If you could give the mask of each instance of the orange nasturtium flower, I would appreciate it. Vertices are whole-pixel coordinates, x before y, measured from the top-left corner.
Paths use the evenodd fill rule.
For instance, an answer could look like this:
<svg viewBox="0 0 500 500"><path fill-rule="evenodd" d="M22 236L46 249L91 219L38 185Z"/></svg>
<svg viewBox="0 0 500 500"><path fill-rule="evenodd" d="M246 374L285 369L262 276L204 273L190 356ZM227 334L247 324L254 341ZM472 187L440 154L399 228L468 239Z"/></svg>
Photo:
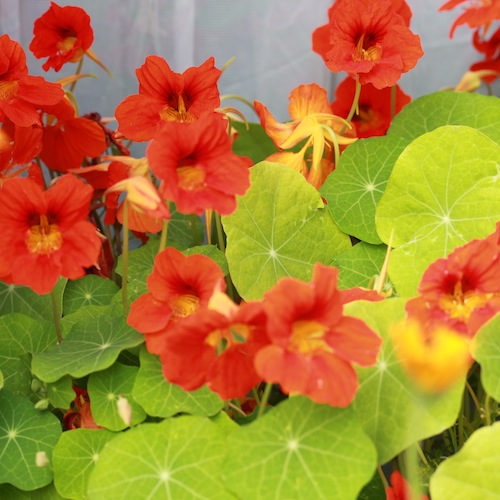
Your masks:
<svg viewBox="0 0 500 500"><path fill-rule="evenodd" d="M371 295L361 290L344 292L337 289L338 269L318 264L314 267L312 281L307 283L291 278L282 278L264 297L264 307L268 317L267 330L271 343L260 350L255 357L256 370L266 382L279 384L285 393L307 395L312 401L345 408L353 401L359 385L353 363L363 366L370 366L376 362L382 341L363 321L343 314L343 304L358 298L376 300L382 299L374 291Z"/></svg>
<svg viewBox="0 0 500 500"><path fill-rule="evenodd" d="M334 72L346 71L352 77L358 77L361 84L371 83L378 89L395 85L402 75L413 68L423 54L419 37L411 32L404 18L397 13L391 0L337 0L329 10L328 32L324 25L313 32L313 50L323 58L328 68Z"/></svg>
<svg viewBox="0 0 500 500"><path fill-rule="evenodd" d="M261 123L267 134L279 149L289 149L306 140L304 145L298 153L290 152L281 152L272 154L267 160L286 164L302 173L311 184L318 188L322 185L327 176L335 168L332 159L334 149L354 142L356 138L340 135L340 131L348 126L343 119L334 115L328 102L327 94L325 89L316 84L299 85L293 89L289 97L290 102L288 108L292 121L283 123L277 121L265 105L258 101L254 101L255 110L259 116ZM309 163L306 154L312 146L312 159ZM326 149L328 157L323 157Z"/></svg>
<svg viewBox="0 0 500 500"><path fill-rule="evenodd" d="M391 474L390 478L390 482L391 486L387 487L385 491L386 493L386 500L410 500L413 498L410 484L407 482L400 472L396 470ZM422 494L420 496L420 500L429 500L429 496Z"/></svg>
<svg viewBox="0 0 500 500"><path fill-rule="evenodd" d="M261 348L269 343L266 333L266 316L261 302L250 302L236 305L222 291L215 291L208 305L180 323L165 339L164 351L159 355L163 365L163 372L167 380L180 386L186 390L195 390L206 384L209 389L216 393L224 400L242 398L254 387L261 382L261 378L256 372L254 366L254 357Z"/></svg>
<svg viewBox="0 0 500 500"><path fill-rule="evenodd" d="M19 43L10 39L8 35L0 35L0 121L4 121L5 116L17 126L22 127L41 126L40 116L37 110L44 106L57 104L65 95L61 85L47 82L43 77L28 75L25 53Z"/></svg>
<svg viewBox="0 0 500 500"><path fill-rule="evenodd" d="M85 54L107 71L107 69L92 51L91 46L95 38L90 23L90 17L82 8L74 6L60 6L52 1L49 9L34 22L34 37L29 48L37 59L49 57L42 67L47 72L51 67L57 72L68 62L74 63L80 61Z"/></svg>
<svg viewBox="0 0 500 500"><path fill-rule="evenodd" d="M409 316L419 318L427 324L437 321L445 324L451 328L469 337L473 337L480 327L500 311L500 221L496 226L496 231L484 239L473 240L465 245L455 249L445 258L438 259L428 267L423 276L418 289L420 295L406 303L406 309Z"/></svg>
<svg viewBox="0 0 500 500"><path fill-rule="evenodd" d="M146 345L149 352L156 354L163 354L165 347L165 338L174 331L179 323L202 307L206 307L216 286L225 287L224 276L220 268L213 260L206 256L197 254L186 256L179 251L172 247L168 247L156 256L152 274L148 276L147 281L148 293L142 295L131 304L131 309L127 319L128 324L145 335Z"/></svg>
<svg viewBox="0 0 500 500"><path fill-rule="evenodd" d="M385 135L392 121L391 110L391 96L392 92L391 88L378 89L368 83L362 86L359 98L358 105L359 112L354 115L351 122L355 129L358 138L364 138ZM335 99L331 106L333 113L339 116L347 116L350 110L354 97L356 84L354 79L347 77L337 87L335 93ZM396 84L396 104L395 109L396 115L407 104L411 101L411 97L403 92L400 87Z"/></svg>
<svg viewBox="0 0 500 500"><path fill-rule="evenodd" d="M394 325L391 333L396 354L408 374L417 387L427 392L435 393L444 391L466 374L473 361L470 352L469 339L460 333L439 322L425 324L417 318L410 317Z"/></svg>
<svg viewBox="0 0 500 500"><path fill-rule="evenodd" d="M153 55L147 57L144 64L135 71L139 82L139 94L132 95L124 99L115 110L115 115L119 125L117 131L129 139L136 141L147 141L153 138L159 123L164 121L189 122L196 120L202 113L215 110L220 104L220 97L217 83L222 71L214 67L214 58L211 57L198 67L191 67L181 74L173 72L167 62L159 56Z"/></svg>
<svg viewBox="0 0 500 500"><path fill-rule="evenodd" d="M154 175L162 181L159 190L164 198L175 203L178 211L185 214L194 214L201 215L206 209L212 209L222 215L230 215L236 208L236 195L244 195L250 185L250 168L253 162L250 158L236 155L232 150L232 143L227 131L227 121L224 116L216 112L210 112L202 115L193 123L163 122L159 127L155 137L146 150L146 155Z"/></svg>
<svg viewBox="0 0 500 500"><path fill-rule="evenodd" d="M0 188L0 206L5 207L0 213L0 279L8 283L30 286L38 294L49 293L55 285L60 275L73 280L85 275L85 268L90 267L97 261L101 247L101 242L95 227L87 219L93 189L71 174L59 178L47 191L43 191L37 183L27 178L16 178L5 181Z"/></svg>

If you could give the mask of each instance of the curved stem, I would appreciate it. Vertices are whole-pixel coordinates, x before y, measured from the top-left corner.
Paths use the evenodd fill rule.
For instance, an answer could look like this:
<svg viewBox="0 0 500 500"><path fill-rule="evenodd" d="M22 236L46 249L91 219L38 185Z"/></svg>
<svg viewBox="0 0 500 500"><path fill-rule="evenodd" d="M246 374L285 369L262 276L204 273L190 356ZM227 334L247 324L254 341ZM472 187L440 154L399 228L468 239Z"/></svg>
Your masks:
<svg viewBox="0 0 500 500"><path fill-rule="evenodd" d="M489 394L486 394L485 400L484 403L485 419L486 425L490 426L492 423L491 419L490 406L490 398Z"/></svg>
<svg viewBox="0 0 500 500"><path fill-rule="evenodd" d="M224 235L221 221L221 217L219 213L215 212L214 211L216 225L218 242L219 244L219 249L225 254L225 250Z"/></svg>
<svg viewBox="0 0 500 500"><path fill-rule="evenodd" d="M378 473L385 490L390 486L384 473L381 466L379 466L378 465L377 470Z"/></svg>
<svg viewBox="0 0 500 500"><path fill-rule="evenodd" d="M168 219L164 219L163 221L163 225L160 240L159 250L158 253L162 252L166 247L168 232L169 221Z"/></svg>
<svg viewBox="0 0 500 500"><path fill-rule="evenodd" d="M270 394L272 388L272 384L271 383L267 383L264 390L260 403L257 418L260 418L264 413Z"/></svg>
<svg viewBox="0 0 500 500"><path fill-rule="evenodd" d="M82 56L78 63L77 69L76 70L75 75L79 75L81 71L83 63L83 58ZM75 80L71 85L69 89L69 92L73 92L77 82L77 80Z"/></svg>
<svg viewBox="0 0 500 500"><path fill-rule="evenodd" d="M356 77L356 82L355 93L352 105L348 115L346 119L347 122L351 122L352 119L357 110L358 110L359 98L361 90L361 86L362 86L359 80L359 77ZM347 125L344 125L339 135L343 135L346 129L347 129Z"/></svg>
<svg viewBox="0 0 500 500"><path fill-rule="evenodd" d="M128 279L128 258L129 248L128 225L128 212L129 208L127 199L125 198L124 204L123 217L123 240L122 263L122 302L125 315L128 314L128 308L129 308L127 291Z"/></svg>
<svg viewBox="0 0 500 500"><path fill-rule="evenodd" d="M62 332L60 320L60 314L59 309L57 303L57 298L53 288L50 293L52 306L53 316L56 333L57 339L57 344L61 344L63 340L62 336Z"/></svg>

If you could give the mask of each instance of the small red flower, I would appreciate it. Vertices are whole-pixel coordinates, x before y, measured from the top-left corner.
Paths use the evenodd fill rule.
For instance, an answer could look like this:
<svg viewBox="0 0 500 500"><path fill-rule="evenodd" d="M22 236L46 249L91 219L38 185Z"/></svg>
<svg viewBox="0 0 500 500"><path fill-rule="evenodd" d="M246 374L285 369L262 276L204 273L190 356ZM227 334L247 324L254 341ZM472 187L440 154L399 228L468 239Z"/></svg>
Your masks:
<svg viewBox="0 0 500 500"><path fill-rule="evenodd" d="M476 71L487 70L497 73L485 76L481 79L491 84L500 74L500 26L487 41L481 38L478 28L474 33L473 40L474 47L480 52L484 54L484 60L474 63L470 68L471 71Z"/></svg>
<svg viewBox="0 0 500 500"><path fill-rule="evenodd" d="M353 116L352 123L355 128L357 137L362 138L385 135L392 121L391 110L391 95L392 91L390 88L378 89L370 84L364 84L361 89L358 107L360 112ZM335 93L335 99L331 106L333 113L339 116L347 116L350 110L355 94L355 80L347 76L337 87ZM411 97L403 92L400 87L396 84L396 103L395 112L397 113L407 104L411 101Z"/></svg>
<svg viewBox="0 0 500 500"><path fill-rule="evenodd" d="M50 8L39 18L34 22L34 37L29 48L37 59L49 57L42 67L46 72L52 67L57 73L66 62L78 62L90 48L94 39L93 31L90 24L90 17L81 7L69 6L61 7L52 1Z"/></svg>
<svg viewBox="0 0 500 500"><path fill-rule="evenodd" d="M377 2L370 0L337 0L329 10L329 24L319 28L313 34L313 50L322 56L328 68L334 72L346 71L352 77L358 76L361 84L371 83L378 89L394 85L400 78L402 74L412 69L423 54L419 37L410 31L403 17L397 13L391 0L381 0Z"/></svg>
<svg viewBox="0 0 500 500"><path fill-rule="evenodd" d="M218 292L230 305L225 310L213 309L211 302L208 309L202 309L179 324L173 333L165 338L165 347L160 356L163 366L163 372L167 380L180 386L186 390L196 390L205 384L224 400L244 397L255 385L261 382L261 377L256 373L253 362L256 352L269 342L265 330L266 317L261 302L242 303L238 306L222 293Z"/></svg>
<svg viewBox="0 0 500 500"><path fill-rule="evenodd" d="M500 309L500 221L496 227L496 231L486 238L474 240L461 247L456 248L447 258L439 259L429 266L423 276L419 286L419 296L407 302L407 311L410 317L415 316L425 322L444 322L447 326L468 336L472 337L482 325L494 316Z"/></svg>
<svg viewBox="0 0 500 500"><path fill-rule="evenodd" d="M116 118L119 124L118 131L128 138L135 141L146 141L152 139L156 131L158 124L164 121L191 122L199 118L202 113L215 110L220 104L220 98L217 83L222 71L214 67L214 57L209 58L201 66L188 68L183 74L173 72L166 61L157 55L147 56L144 65L135 71L139 82L139 93L128 97L118 105L115 112Z"/></svg>
<svg viewBox="0 0 500 500"><path fill-rule="evenodd" d="M95 226L86 220L93 189L72 175L67 175L59 178L51 188L44 192L33 180L26 178L16 178L5 181L0 187L0 206L5 207L0 213L0 279L7 282L31 287L36 293L43 294L50 292L61 275L70 279L77 279L85 274L85 269L93 265L98 257L101 245Z"/></svg>
<svg viewBox="0 0 500 500"><path fill-rule="evenodd" d="M375 364L382 340L362 320L343 315L343 304L356 299L380 300L380 295L356 289L344 292L337 289L338 269L317 264L314 268L312 282L305 283L292 278L281 279L264 297L264 307L268 316L267 331L272 344L263 348L257 353L255 363L257 371L265 381L280 384L284 392L303 394L318 403L326 403L333 406L346 407L351 403L358 388L358 379L353 363L363 366Z"/></svg>
<svg viewBox="0 0 500 500"><path fill-rule="evenodd" d="M250 185L249 168L252 164L250 158L239 156L233 153L231 140L227 133L227 121L221 114L212 112L203 115L193 123L165 122L161 124L155 137L146 150L146 154L153 172L161 180L160 191L163 197L175 203L179 212L186 214L192 213L200 215L207 209L212 209L221 214L228 215L236 209L236 195L243 195Z"/></svg>
<svg viewBox="0 0 500 500"><path fill-rule="evenodd" d="M59 102L64 96L64 92L60 84L49 83L41 77L28 75L25 53L19 43L12 40L6 34L0 36L0 121L4 121L5 116L17 126L21 127L42 126L38 110L47 105L53 105Z"/></svg>
<svg viewBox="0 0 500 500"><path fill-rule="evenodd" d="M87 390L73 387L74 392L76 393L76 397L73 401L70 408L66 412L63 417L64 427L68 430L72 430L80 428L95 429L101 429L102 427L96 424L91 411L90 400Z"/></svg>
<svg viewBox="0 0 500 500"><path fill-rule="evenodd" d="M392 486L387 488L386 489L386 500L410 500L413 498L410 486L404 478L399 471L395 471L391 474L390 481ZM421 500L429 500L429 496L423 494L420 496Z"/></svg>
<svg viewBox="0 0 500 500"><path fill-rule="evenodd" d="M131 304L131 309L127 319L128 324L144 334L148 351L155 354L162 354L165 349L165 339L178 325L185 318L191 315L201 308L206 306L217 284L225 287L224 276L218 265L211 259L203 255L194 254L187 257L173 247L168 247L156 256L152 274L146 279L149 292L141 296Z"/></svg>

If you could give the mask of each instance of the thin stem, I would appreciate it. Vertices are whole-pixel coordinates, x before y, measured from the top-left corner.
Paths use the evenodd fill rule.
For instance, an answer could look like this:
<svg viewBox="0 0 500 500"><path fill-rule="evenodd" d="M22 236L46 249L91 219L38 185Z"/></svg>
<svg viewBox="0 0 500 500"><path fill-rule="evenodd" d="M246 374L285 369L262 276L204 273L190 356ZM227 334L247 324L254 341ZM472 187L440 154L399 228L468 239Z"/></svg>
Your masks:
<svg viewBox="0 0 500 500"><path fill-rule="evenodd" d="M214 212L216 224L217 234L219 246L219 249L225 254L225 250L224 235L221 220L221 215L216 212Z"/></svg>
<svg viewBox="0 0 500 500"><path fill-rule="evenodd" d="M352 105L348 115L346 119L347 122L351 122L352 119L357 110L358 110L359 98L361 90L361 84L359 80L359 77L356 77L355 81L356 81L355 93ZM339 135L343 135L347 128L347 125L344 125Z"/></svg>
<svg viewBox="0 0 500 500"><path fill-rule="evenodd" d="M409 483L410 483L410 496L411 500L420 500L420 482L419 465L418 456L416 451L416 447L411 446L404 451L406 469Z"/></svg>
<svg viewBox="0 0 500 500"><path fill-rule="evenodd" d="M464 443L464 413L465 403L464 398L463 398L461 410L458 417L458 449L461 449Z"/></svg>
<svg viewBox="0 0 500 500"><path fill-rule="evenodd" d="M208 245L211 245L212 241L212 223L213 209L206 209L205 212L205 221L207 240Z"/></svg>
<svg viewBox="0 0 500 500"><path fill-rule="evenodd" d="M492 423L491 419L490 406L490 398L489 394L486 394L485 400L484 403L485 419L486 425L490 426Z"/></svg>
<svg viewBox="0 0 500 500"><path fill-rule="evenodd" d="M272 388L272 384L271 383L267 383L264 390L260 403L257 418L260 418L264 413L270 394Z"/></svg>
<svg viewBox="0 0 500 500"><path fill-rule="evenodd" d="M481 409L479 401L476 395L469 382L467 380L466 382L466 387L473 401L477 412L480 413Z"/></svg>
<svg viewBox="0 0 500 500"><path fill-rule="evenodd" d="M243 416L245 417L247 416L242 409L233 403L232 402L228 402L228 407L239 413Z"/></svg>
<svg viewBox="0 0 500 500"><path fill-rule="evenodd" d="M169 220L164 218L163 223L162 230L160 239L159 252L159 253L163 251L166 247L168 232Z"/></svg>
<svg viewBox="0 0 500 500"><path fill-rule="evenodd" d="M200 245L200 242L198 237L197 228L197 222L198 216L194 214L190 214L190 223L193 240L193 245L196 246Z"/></svg>
<svg viewBox="0 0 500 500"><path fill-rule="evenodd" d="M123 215L123 240L122 263L122 300L124 312L126 314L128 314L128 310L129 308L127 290L128 274L128 258L129 248L128 225L128 201L125 197Z"/></svg>
<svg viewBox="0 0 500 500"><path fill-rule="evenodd" d="M417 441L415 444L417 451L418 454L423 463L427 466L429 465L429 464L421 447L419 443Z"/></svg>
<svg viewBox="0 0 500 500"><path fill-rule="evenodd" d="M386 490L390 486L384 473L381 466L377 466L377 471L381 480L382 484L383 482L384 490Z"/></svg>
<svg viewBox="0 0 500 500"><path fill-rule="evenodd" d="M258 406L259 404L260 406L260 397L259 397L257 389L254 386L252 389L252 393L255 400Z"/></svg>
<svg viewBox="0 0 500 500"><path fill-rule="evenodd" d="M50 293L52 306L53 316L56 333L57 339L57 344L61 344L63 340L60 319L60 314L54 289L52 289Z"/></svg>
<svg viewBox="0 0 500 500"><path fill-rule="evenodd" d="M79 75L81 71L83 63L83 57L79 60L78 65L75 74L75 75ZM77 82L77 80L76 80L74 81L73 81L69 89L69 92L73 92Z"/></svg>

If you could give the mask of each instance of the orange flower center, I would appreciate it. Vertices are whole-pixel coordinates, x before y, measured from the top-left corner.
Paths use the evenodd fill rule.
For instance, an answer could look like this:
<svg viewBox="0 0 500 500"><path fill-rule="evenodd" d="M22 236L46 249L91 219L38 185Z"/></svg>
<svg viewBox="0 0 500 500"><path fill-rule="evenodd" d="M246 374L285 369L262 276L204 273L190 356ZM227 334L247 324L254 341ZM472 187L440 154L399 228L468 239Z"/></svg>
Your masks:
<svg viewBox="0 0 500 500"><path fill-rule="evenodd" d="M332 353L333 349L327 344L324 338L324 335L327 328L319 322L308 320L303 321L298 321L293 324L291 337L289 346L290 350L304 354L312 354L319 351L322 352Z"/></svg>
<svg viewBox="0 0 500 500"><path fill-rule="evenodd" d="M173 98L172 101L173 107L172 105L168 105L163 108L160 113L160 117L167 121L187 122L187 123L195 121L196 117L191 113L189 112L182 95L178 93L177 100L177 104Z"/></svg>
<svg viewBox="0 0 500 500"><path fill-rule="evenodd" d="M231 324L229 328L214 330L205 339L205 343L215 349L218 355L222 354L227 349L233 345L245 343L251 335L251 327L250 325L235 323L237 324Z"/></svg>
<svg viewBox="0 0 500 500"><path fill-rule="evenodd" d="M17 89L19 84L18 81L0 81L0 100L7 100L17 93Z"/></svg>
<svg viewBox="0 0 500 500"><path fill-rule="evenodd" d="M473 289L464 293L462 289L462 284L459 280L455 285L453 295L447 295L440 300L439 304L440 308L448 314L451 318L455 318L465 322L469 320L471 314L477 309L482 307L493 297L494 293L476 293Z"/></svg>
<svg viewBox="0 0 500 500"><path fill-rule="evenodd" d="M172 319L179 319L184 318L193 314L199 309L199 297L191 294L183 294L168 303L172 309Z"/></svg>
<svg viewBox="0 0 500 500"><path fill-rule="evenodd" d="M382 52L382 48L379 44L373 43L374 44L368 42L367 40L365 44L365 34L363 33L358 41L352 57L355 62L366 60L373 61L377 61L381 59Z"/></svg>
<svg viewBox="0 0 500 500"><path fill-rule="evenodd" d="M26 241L27 247L31 253L37 253L43 255L47 255L60 249L63 242L62 235L56 224L50 224L46 215L39 215L39 224L31 226Z"/></svg>
<svg viewBox="0 0 500 500"><path fill-rule="evenodd" d="M177 168L178 186L182 189L186 191L199 191L205 187L205 182L206 174L204 169L197 166L186 165L188 166L182 166Z"/></svg>

